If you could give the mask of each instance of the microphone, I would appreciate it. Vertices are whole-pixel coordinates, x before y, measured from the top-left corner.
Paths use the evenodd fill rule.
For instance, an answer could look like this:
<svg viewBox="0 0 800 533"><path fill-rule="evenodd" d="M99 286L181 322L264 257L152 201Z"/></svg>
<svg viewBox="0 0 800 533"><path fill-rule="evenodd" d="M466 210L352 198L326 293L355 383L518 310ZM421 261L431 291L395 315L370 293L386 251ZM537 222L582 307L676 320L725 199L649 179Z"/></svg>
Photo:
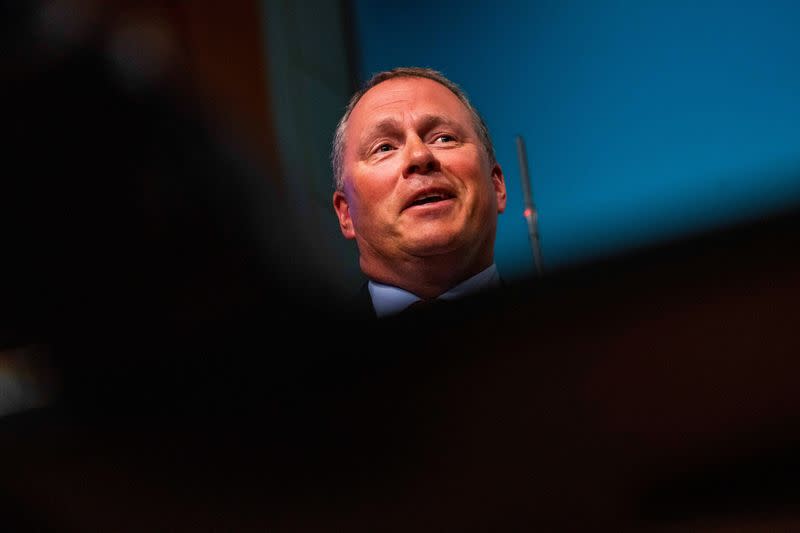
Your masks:
<svg viewBox="0 0 800 533"><path fill-rule="evenodd" d="M529 237L533 253L534 263L537 275L541 276L544 270L538 230L538 213L532 198L530 178L528 170L528 164L524 140L521 135L516 135L516 141L522 186L525 206L523 214L527 222Z"/></svg>

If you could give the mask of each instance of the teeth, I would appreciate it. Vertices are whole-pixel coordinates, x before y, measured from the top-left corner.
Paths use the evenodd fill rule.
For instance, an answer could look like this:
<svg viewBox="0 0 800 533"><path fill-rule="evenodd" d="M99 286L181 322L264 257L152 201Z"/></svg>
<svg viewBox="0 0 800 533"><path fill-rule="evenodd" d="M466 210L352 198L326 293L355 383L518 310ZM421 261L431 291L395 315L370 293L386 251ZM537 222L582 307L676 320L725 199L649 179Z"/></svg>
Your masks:
<svg viewBox="0 0 800 533"><path fill-rule="evenodd" d="M443 199L441 195L429 195L431 196L427 196L419 198L420 199L415 200L414 204L427 203L431 201L435 201Z"/></svg>
<svg viewBox="0 0 800 533"><path fill-rule="evenodd" d="M425 204L444 200L450 197L450 195L442 193L432 193L427 195L421 196L412 201L410 205L421 205Z"/></svg>

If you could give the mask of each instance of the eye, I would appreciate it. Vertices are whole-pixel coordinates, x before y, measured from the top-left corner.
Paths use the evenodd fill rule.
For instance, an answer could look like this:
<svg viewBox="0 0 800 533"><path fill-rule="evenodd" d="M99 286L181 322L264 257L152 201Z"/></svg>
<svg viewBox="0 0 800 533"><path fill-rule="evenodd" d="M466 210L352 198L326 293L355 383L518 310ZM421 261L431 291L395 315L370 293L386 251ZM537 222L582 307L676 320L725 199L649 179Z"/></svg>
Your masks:
<svg viewBox="0 0 800 533"><path fill-rule="evenodd" d="M454 136L447 134L440 134L435 137L434 140L435 143L446 143L453 142L456 140Z"/></svg>
<svg viewBox="0 0 800 533"><path fill-rule="evenodd" d="M379 145L378 145L374 151L377 153L380 152L386 152L390 151L394 148L391 144L387 143L383 143Z"/></svg>

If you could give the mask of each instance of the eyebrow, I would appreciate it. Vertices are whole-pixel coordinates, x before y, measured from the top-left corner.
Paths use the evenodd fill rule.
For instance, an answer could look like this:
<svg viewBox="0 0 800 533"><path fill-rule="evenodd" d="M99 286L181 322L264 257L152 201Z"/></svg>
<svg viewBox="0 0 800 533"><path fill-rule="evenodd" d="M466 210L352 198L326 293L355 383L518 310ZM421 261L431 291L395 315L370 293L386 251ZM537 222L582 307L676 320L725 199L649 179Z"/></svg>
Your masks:
<svg viewBox="0 0 800 533"><path fill-rule="evenodd" d="M372 139L379 136L392 134L402 130L402 123L394 118L388 117L374 124L362 134L359 144L359 148L363 149L365 144ZM421 116L417 120L417 126L421 131L425 132L438 126L445 125L455 129L460 133L464 130L458 123L443 115L435 114L426 114Z"/></svg>
<svg viewBox="0 0 800 533"><path fill-rule="evenodd" d="M393 133L402 129L400 122L393 118L386 118L372 125L366 130L364 131L359 140L359 147L363 147L367 142L373 138Z"/></svg>

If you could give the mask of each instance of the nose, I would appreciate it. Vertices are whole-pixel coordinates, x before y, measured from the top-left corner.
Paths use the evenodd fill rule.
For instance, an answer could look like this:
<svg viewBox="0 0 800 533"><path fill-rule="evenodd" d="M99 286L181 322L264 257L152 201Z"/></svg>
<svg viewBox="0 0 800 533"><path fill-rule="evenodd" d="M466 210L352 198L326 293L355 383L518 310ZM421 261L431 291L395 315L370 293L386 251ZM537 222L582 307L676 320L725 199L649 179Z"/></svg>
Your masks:
<svg viewBox="0 0 800 533"><path fill-rule="evenodd" d="M440 166L438 160L427 144L418 136L414 135L409 138L406 143L405 150L406 162L405 160L403 176L408 177L414 174L429 174L427 173L438 171Z"/></svg>

